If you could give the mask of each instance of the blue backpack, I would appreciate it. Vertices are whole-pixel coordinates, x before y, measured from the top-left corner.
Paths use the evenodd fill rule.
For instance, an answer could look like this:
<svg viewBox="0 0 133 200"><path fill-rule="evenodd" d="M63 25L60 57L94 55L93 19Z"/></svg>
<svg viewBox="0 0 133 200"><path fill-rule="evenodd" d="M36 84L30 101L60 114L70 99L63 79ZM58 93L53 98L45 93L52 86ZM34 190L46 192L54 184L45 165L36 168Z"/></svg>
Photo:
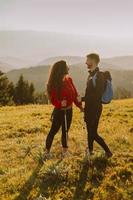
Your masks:
<svg viewBox="0 0 133 200"><path fill-rule="evenodd" d="M106 71L105 72L101 72L99 73L103 73L105 82L105 87L102 97L102 102L103 104L107 104L110 103L113 98L113 94L112 79L110 73L111 72ZM96 86L97 72L92 78L93 83L94 87Z"/></svg>

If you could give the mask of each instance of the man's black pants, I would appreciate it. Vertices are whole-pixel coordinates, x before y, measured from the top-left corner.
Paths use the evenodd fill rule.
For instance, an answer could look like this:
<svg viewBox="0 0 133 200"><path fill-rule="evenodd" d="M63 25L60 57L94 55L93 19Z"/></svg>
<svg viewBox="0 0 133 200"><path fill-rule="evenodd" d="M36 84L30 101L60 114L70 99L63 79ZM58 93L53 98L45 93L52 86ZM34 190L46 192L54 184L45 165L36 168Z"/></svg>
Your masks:
<svg viewBox="0 0 133 200"><path fill-rule="evenodd" d="M49 150L50 150L54 137L61 127L62 127L62 135L61 139L63 148L68 148L67 143L67 139L65 127L65 111L63 110L58 109L54 109L52 120L52 125L49 133L46 140L46 149ZM67 133L71 125L72 119L72 108L71 108L67 110L66 111L67 127Z"/></svg>
<svg viewBox="0 0 133 200"><path fill-rule="evenodd" d="M102 111L102 106L103 105L99 106L99 109L98 107L97 113L94 114L94 112L92 116L89 112L88 110L88 114L87 119L86 121L85 119L87 128L88 136L88 145L90 153L93 152L93 144L95 140L105 151L106 152L110 151L109 148L101 136L100 137L97 131L99 122L99 121Z"/></svg>

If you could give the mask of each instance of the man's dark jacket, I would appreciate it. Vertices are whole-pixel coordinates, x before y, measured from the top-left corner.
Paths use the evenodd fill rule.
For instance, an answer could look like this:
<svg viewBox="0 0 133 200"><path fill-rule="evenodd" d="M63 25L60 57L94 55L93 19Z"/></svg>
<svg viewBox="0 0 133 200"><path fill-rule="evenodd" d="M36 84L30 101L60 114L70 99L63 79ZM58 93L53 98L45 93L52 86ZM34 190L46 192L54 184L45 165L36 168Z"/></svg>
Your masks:
<svg viewBox="0 0 133 200"><path fill-rule="evenodd" d="M96 119L98 113L101 112L102 108L102 96L104 91L105 85L105 81L103 72L100 72L98 66L93 72L89 71L89 76L88 76L86 92L85 93L85 97L83 97L83 101L85 101L85 121L87 122L91 122ZM94 87L92 78L97 72L96 79L96 84Z"/></svg>

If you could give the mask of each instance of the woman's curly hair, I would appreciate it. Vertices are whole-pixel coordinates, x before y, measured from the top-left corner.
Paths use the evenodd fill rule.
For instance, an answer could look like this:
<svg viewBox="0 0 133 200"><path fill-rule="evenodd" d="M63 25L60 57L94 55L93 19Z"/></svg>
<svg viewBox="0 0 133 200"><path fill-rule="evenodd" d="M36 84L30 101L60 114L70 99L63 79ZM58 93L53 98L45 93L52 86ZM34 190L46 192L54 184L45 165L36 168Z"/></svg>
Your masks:
<svg viewBox="0 0 133 200"><path fill-rule="evenodd" d="M52 66L49 77L47 84L47 93L49 100L50 98L50 94L53 87L55 89L57 93L58 99L60 99L60 94L62 86L64 76L68 73L67 66L66 62L62 60L57 62Z"/></svg>

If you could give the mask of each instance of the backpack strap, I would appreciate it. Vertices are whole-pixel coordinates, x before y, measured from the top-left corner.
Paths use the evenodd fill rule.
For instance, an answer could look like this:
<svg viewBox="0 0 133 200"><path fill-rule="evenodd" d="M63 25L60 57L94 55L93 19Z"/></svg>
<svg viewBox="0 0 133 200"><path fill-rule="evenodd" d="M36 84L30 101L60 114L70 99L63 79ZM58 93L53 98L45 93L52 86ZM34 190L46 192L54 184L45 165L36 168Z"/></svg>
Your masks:
<svg viewBox="0 0 133 200"><path fill-rule="evenodd" d="M93 86L96 87L96 84L97 74L96 72L94 76L92 76L92 78Z"/></svg>
<svg viewBox="0 0 133 200"><path fill-rule="evenodd" d="M96 83L97 77L98 79L101 75L103 78L104 72L100 71L96 72L95 74L92 78L93 86L96 87Z"/></svg>

